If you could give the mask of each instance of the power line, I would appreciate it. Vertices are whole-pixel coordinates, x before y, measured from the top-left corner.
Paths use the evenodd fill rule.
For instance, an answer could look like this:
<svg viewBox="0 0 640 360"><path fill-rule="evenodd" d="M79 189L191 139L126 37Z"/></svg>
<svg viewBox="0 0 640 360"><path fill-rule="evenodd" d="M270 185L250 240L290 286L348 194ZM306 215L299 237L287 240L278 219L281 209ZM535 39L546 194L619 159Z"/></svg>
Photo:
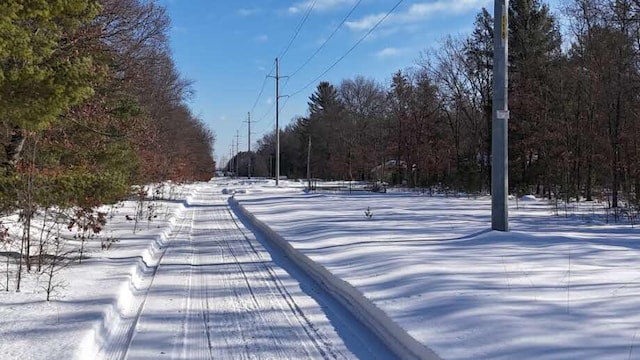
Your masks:
<svg viewBox="0 0 640 360"><path fill-rule="evenodd" d="M270 72L266 75L261 86L261 89L252 107L250 112L253 113L263 93L266 86L267 81L269 78L275 67L275 65Z"/></svg>
<svg viewBox="0 0 640 360"><path fill-rule="evenodd" d="M324 47L333 37L344 24L353 13L360 4L361 4L362 0L358 0L358 1L351 9L329 36L318 48L309 58L292 73L291 73L290 77L294 76L312 60Z"/></svg>
<svg viewBox="0 0 640 360"><path fill-rule="evenodd" d="M316 4L317 0L314 0L307 8L303 17L300 22L297 26L295 31L288 44L281 52L278 58L282 58L289 50L295 40L299 34L302 28L306 22L311 12ZM275 68L275 63L269 72L265 77L261 86L261 89L249 113L253 113L258 103L264 92L266 85L267 81L271 76Z"/></svg>
<svg viewBox="0 0 640 360"><path fill-rule="evenodd" d="M287 96L287 97L283 104L280 108L281 111L284 110L284 109L286 106L288 102L291 97L292 96Z"/></svg>
<svg viewBox="0 0 640 360"><path fill-rule="evenodd" d="M263 127L260 131L255 132L254 134L259 135L264 135L267 131L268 130L274 131L275 125L275 116L274 114L274 118L269 122L267 126Z"/></svg>
<svg viewBox="0 0 640 360"><path fill-rule="evenodd" d="M305 13L303 17L297 27L294 33L287 46L281 52L277 58L282 59L288 51L299 34L303 26L306 22L317 1L318 0L313 0L313 2L309 4Z"/></svg>
<svg viewBox="0 0 640 360"><path fill-rule="evenodd" d="M310 86L314 84L321 78L331 70L347 56L361 43L387 18L391 15L404 0L399 0L375 25L371 28L344 54L339 58L330 66L323 72L318 76L302 88L298 90L290 95L292 97L297 95L306 89Z"/></svg>
<svg viewBox="0 0 640 360"><path fill-rule="evenodd" d="M258 120L252 122L257 123L259 123L265 119L269 114L271 114L275 107L275 102L272 102L269 108Z"/></svg>

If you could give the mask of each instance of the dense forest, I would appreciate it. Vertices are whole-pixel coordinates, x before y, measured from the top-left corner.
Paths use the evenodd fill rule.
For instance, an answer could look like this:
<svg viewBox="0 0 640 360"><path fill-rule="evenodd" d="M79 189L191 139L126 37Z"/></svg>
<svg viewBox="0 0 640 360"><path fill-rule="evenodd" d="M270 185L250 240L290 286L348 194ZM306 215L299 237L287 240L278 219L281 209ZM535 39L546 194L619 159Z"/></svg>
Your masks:
<svg viewBox="0 0 640 360"><path fill-rule="evenodd" d="M640 0L568 0L559 13L554 15L545 3L537 0L510 0L509 5L509 103L511 113L509 125L509 188L513 194L531 193L577 199L607 198L615 208L622 197L637 202L640 197ZM281 131L281 174L293 178L306 178L308 149L311 142L310 165L312 177L328 179L383 181L407 186L430 187L486 194L490 190L492 95L493 17L485 8L477 16L471 33L465 37L447 37L435 48L425 51L415 66L394 73L389 84L381 84L363 77L343 80L340 84L320 83L308 100L308 113L294 120ZM274 174L275 133L269 133L259 140L257 152L251 154L255 176ZM237 158L240 175L247 175L247 153L240 153Z"/></svg>
<svg viewBox="0 0 640 360"><path fill-rule="evenodd" d="M213 134L187 107L185 101L192 93L189 81L180 77L172 60L167 36L170 22L164 8L153 2L142 0L79 0L59 1L37 0L9 0L0 2L0 140L3 146L0 152L0 207L6 212L17 208L29 213L38 207L90 207L119 200L130 193L132 185L164 181L209 180L213 171Z"/></svg>

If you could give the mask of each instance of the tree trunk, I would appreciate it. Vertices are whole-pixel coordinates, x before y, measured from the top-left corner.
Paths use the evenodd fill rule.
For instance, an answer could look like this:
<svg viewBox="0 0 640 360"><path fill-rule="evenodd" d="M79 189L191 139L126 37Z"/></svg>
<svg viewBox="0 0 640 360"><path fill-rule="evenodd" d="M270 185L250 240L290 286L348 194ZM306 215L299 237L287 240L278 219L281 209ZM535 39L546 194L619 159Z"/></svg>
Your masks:
<svg viewBox="0 0 640 360"><path fill-rule="evenodd" d="M610 133L613 153L612 176L612 208L618 208L618 199L620 184L620 142L619 135L621 119L621 93L618 91L615 107L615 117L613 120L613 124L610 124ZM621 77L618 74L618 79ZM619 79L618 83L620 83Z"/></svg>
<svg viewBox="0 0 640 360"><path fill-rule="evenodd" d="M592 186L592 179L593 173L592 175L593 170L592 165L592 159L591 150L590 153L588 157L587 172L586 180L585 193L586 201L593 201Z"/></svg>
<svg viewBox="0 0 640 360"><path fill-rule="evenodd" d="M26 254L25 255L25 264L28 272L30 272L32 265L31 261L30 252L31 242L30 244L31 236L31 221L33 216L31 201L29 201L29 207L24 224L25 228L25 237L24 241Z"/></svg>
<svg viewBox="0 0 640 360"><path fill-rule="evenodd" d="M5 144L4 147L6 158L2 165L4 169L6 174L12 173L15 169L20 159L20 157L25 141L26 137L23 129L18 126L14 126L11 131L11 135L9 143Z"/></svg>
<svg viewBox="0 0 640 360"><path fill-rule="evenodd" d="M636 205L637 207L640 203L640 175L636 175L635 180L634 189L635 195Z"/></svg>

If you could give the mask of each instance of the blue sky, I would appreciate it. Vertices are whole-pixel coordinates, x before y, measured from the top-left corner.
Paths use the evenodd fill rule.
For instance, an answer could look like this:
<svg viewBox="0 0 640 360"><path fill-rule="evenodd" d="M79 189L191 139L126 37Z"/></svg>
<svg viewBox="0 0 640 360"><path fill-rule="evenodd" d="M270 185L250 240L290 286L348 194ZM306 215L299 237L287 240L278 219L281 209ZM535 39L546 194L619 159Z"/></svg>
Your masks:
<svg viewBox="0 0 640 360"><path fill-rule="evenodd" d="M304 89L311 82L342 56L385 14L399 1L396 0L159 0L160 4L165 5L172 22L171 46L176 64L183 77L194 81L195 96L188 102L191 108L216 134L214 154L220 164L228 159L235 136L239 132L241 150L247 150L247 112L252 111L252 150L257 139L275 128L273 104L275 93L274 79L267 79L262 96L258 97L266 76L273 68L275 58L280 56L280 76L295 74L288 79L281 79L281 95L299 94L281 101L280 126L287 125L296 115L306 115L308 98L319 81L325 80L337 85L343 80L361 75L387 84L393 72L413 66L423 50L435 47L445 35L467 34L472 27L475 16L483 6L493 9L493 0L404 0L387 19L343 60L315 83ZM354 7L352 14L323 48L309 63L296 72L332 33ZM309 16L292 43L295 31L312 5Z"/></svg>

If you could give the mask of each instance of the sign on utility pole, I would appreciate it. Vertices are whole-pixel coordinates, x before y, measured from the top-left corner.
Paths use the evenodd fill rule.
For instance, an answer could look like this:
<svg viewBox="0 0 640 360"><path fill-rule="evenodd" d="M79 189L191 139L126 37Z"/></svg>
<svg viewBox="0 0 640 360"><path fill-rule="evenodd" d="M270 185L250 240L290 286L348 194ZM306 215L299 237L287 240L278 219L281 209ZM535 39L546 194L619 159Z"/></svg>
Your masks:
<svg viewBox="0 0 640 360"><path fill-rule="evenodd" d="M508 216L508 123L509 117L508 100L508 0L494 0L494 82L492 132L492 230L509 231Z"/></svg>

